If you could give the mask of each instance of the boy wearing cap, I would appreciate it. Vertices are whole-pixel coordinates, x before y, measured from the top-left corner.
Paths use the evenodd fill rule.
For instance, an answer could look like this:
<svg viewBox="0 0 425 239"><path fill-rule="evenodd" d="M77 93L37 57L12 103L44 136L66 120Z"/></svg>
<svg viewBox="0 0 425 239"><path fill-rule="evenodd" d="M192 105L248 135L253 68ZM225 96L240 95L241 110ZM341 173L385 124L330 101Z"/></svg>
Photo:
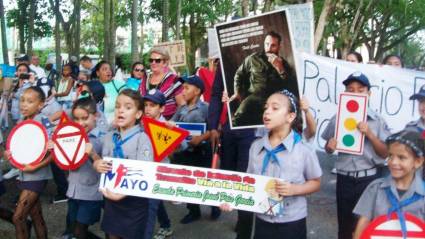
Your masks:
<svg viewBox="0 0 425 239"><path fill-rule="evenodd" d="M164 94L160 90L154 89L150 89L147 93L143 98L143 102L144 106L143 112L144 116L160 121L166 121L162 114L165 108L166 98ZM153 238L156 239L163 239L167 237L172 235L173 231L171 228L171 222L169 218L168 214L162 200L149 199L149 209L152 213L158 217L158 221L160 225L159 229ZM148 224L149 223L155 224L154 217L150 217ZM161 162L165 163L169 163L168 157ZM154 228L154 224L153 226L148 228ZM147 234L152 235L151 232Z"/></svg>
<svg viewBox="0 0 425 239"><path fill-rule="evenodd" d="M197 76L191 76L182 80L184 80L182 95L187 104L182 106L181 106L170 120L175 122L198 123L206 123L208 115L208 104L199 100L205 88L202 80ZM180 164L201 167L209 167L210 165L212 153L211 148L208 142L210 135L209 130L203 134L198 136L192 136L192 139L188 143L189 147L182 151L174 153L173 157L176 164ZM187 204L187 208L189 209L189 213L180 221L183 224L187 224L200 219L201 215L200 206L196 204ZM211 218L215 220L219 217L220 213L219 209L216 207L212 207Z"/></svg>
<svg viewBox="0 0 425 239"><path fill-rule="evenodd" d="M424 137L425 133L425 86L422 86L419 91L418 93L412 95L409 99L411 100L415 100L419 101L418 110L420 117L418 120L412 121L407 124L405 128L406 131L415 131L421 133Z"/></svg>
<svg viewBox="0 0 425 239"><path fill-rule="evenodd" d="M356 155L344 153L339 153L335 165L337 172L337 182L336 189L337 205L338 227L338 239L344 239L351 238L358 220L352 212L359 198L369 183L380 177L379 168L383 166L388 153L385 143L385 139L391 134L384 119L375 110L367 109L367 122L360 122L357 126L358 130L365 135L364 149L362 155ZM346 92L366 94L370 96L370 83L367 77L358 71L348 76L343 82ZM333 116L325 130L320 137L327 141L325 148L327 153L331 154L335 151L337 142L335 138L335 132L336 116Z"/></svg>

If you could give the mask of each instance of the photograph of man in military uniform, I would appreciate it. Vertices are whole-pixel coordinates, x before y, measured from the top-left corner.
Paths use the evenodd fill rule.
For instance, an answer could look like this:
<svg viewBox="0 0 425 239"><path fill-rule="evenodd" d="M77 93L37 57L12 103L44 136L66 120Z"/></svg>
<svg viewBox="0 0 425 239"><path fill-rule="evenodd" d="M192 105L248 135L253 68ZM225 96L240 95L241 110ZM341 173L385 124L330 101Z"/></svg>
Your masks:
<svg viewBox="0 0 425 239"><path fill-rule="evenodd" d="M225 84L229 97L229 114L232 128L244 128L257 127L262 125L262 117L264 105L268 97L275 92L286 89L298 96L298 89L292 52L292 46L289 34L285 11L280 11L273 13L240 20L223 25L217 26L217 33L222 29L230 28L234 29L239 25L254 23L258 22L259 28L262 28L262 34L248 37L248 42L241 44L227 45L219 38L220 49L222 58ZM245 29L245 32L250 31Z"/></svg>

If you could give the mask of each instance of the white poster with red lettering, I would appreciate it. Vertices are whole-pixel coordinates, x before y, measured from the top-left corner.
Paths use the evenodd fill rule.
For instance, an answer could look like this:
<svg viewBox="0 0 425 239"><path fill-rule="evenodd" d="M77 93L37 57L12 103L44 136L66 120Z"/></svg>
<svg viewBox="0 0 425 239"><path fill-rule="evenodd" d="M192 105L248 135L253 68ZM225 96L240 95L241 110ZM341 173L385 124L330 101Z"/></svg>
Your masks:
<svg viewBox="0 0 425 239"><path fill-rule="evenodd" d="M166 200L215 206L227 203L234 209L244 210L271 215L278 215L282 210L283 204L285 199L275 191L275 187L276 179L269 177L238 172L205 168L132 160L105 157L104 160L112 161L112 171L102 174L99 187L121 194Z"/></svg>

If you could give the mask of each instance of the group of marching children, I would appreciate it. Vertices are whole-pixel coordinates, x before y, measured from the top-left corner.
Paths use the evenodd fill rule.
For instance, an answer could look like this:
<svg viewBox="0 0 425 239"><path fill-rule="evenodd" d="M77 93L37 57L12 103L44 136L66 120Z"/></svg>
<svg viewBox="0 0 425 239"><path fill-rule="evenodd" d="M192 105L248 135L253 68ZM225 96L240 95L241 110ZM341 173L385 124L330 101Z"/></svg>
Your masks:
<svg viewBox="0 0 425 239"><path fill-rule="evenodd" d="M411 213L425 222L425 181L423 164L425 152L424 136L425 124L425 86L419 93L412 96L410 100L418 100L421 118L408 124L403 131L391 135L388 127L383 118L375 111L367 108L367 120L357 124L358 130L365 135L365 143L363 155L356 155L339 153L336 160L337 178L336 195L337 201L338 239L359 238L363 231L372 220L381 215L396 215L400 222L403 236L407 235L406 229L405 212ZM255 141L250 147L248 173L265 175L277 178L274 186L278 196L284 202L279 205L281 209L274 215L257 214L255 223L254 238L307 238L306 227L307 205L305 196L319 190L320 186L321 169L316 154L305 145L296 126L300 111L296 97L284 90L269 97L266 103L262 121L269 133ZM371 86L367 77L358 71L347 77L343 82L346 92L371 95ZM336 148L335 130L336 118L334 115L321 136L326 142L325 149L327 153L332 154ZM224 204L219 207L226 212L232 210L228 204ZM389 175L381 175L386 164L388 165Z"/></svg>
<svg viewBox="0 0 425 239"><path fill-rule="evenodd" d="M157 214L160 225L160 229L154 238L164 238L172 233L170 221L162 201L138 197L126 196L106 190L99 191L100 173L106 173L111 170L111 162L102 159L108 157L153 161L153 151L151 143L148 137L144 132L140 122L142 115L161 121L166 121L162 115L166 101L164 94L156 89L150 90L143 98L138 91L123 89L119 94L116 101L113 127L105 127L103 117L98 104L104 95L94 81L83 84L81 95L70 107L69 113L74 121L82 126L87 133L90 142L86 145L86 151L90 159L76 170L69 171L68 180L69 185L66 194L69 199L65 234L78 238L92 238L96 236L88 230L89 226L94 224L100 220L102 206L104 210L101 226L108 238L152 238ZM52 178L52 173L50 167L51 157L48 153L38 166L25 165L18 179L18 187L22 190L14 212L2 207L0 211L0 218L8 221L16 227L16 238L29 238L32 225L35 230L37 238L47 238L47 227L44 220L41 208L40 195L46 187L48 180ZM41 122L46 128L50 128L50 119L59 119L56 111L47 116L43 112L51 112L45 110L46 96L39 86L31 86L22 90L19 100L19 108L22 120L32 119ZM198 100L204 89L202 80L196 76L185 79L183 94L187 104L180 110L182 117L192 115L189 121L206 122L207 112L207 105ZM195 153L199 144L204 144L208 137L208 133L190 140L180 152L185 152L190 146ZM0 176L0 196L5 190ZM10 151L4 153L6 159L10 159ZM50 141L49 148L53 145Z"/></svg>
<svg viewBox="0 0 425 239"><path fill-rule="evenodd" d="M160 223L160 232L155 238L164 238L172 233L170 221L162 201L118 194L105 189L99 192L98 188L100 173L106 173L111 170L111 162L102 158L107 157L153 161L152 145L140 122L142 115L158 120L165 121L161 114L164 110L165 97L159 90L153 89L143 97L136 91L125 89L120 92L115 103L114 128L104 127L95 85L85 84L83 94L70 106L66 99L61 102L62 106L70 107L73 120L82 126L90 139L85 151L91 156L79 169L69 172L67 196L69 197L66 221L66 231L77 238L91 238L88 227L100 220L102 206L104 211L101 227L110 239L121 238L152 238L157 216ZM392 135L382 116L371 110L367 109L367 121L356 126L365 136L365 147L362 155L339 153L336 160L337 186L338 239L358 238L363 230L375 217L383 214L396 213L400 219L404 234L406 230L403 212L408 212L425 220L425 189L423 167L425 148L422 133L425 127L425 88L410 98L419 101L420 119L407 125L405 130ZM319 190L322 171L315 151L306 145L300 125L303 111L311 128L316 128L307 107L301 107L298 98L289 92L285 90L273 94L268 98L264 108L263 121L266 132L251 145L247 172L277 178L271 186L280 201L276 215L256 214L254 238L307 238L307 203L306 196ZM0 216L15 225L17 238L28 238L32 225L38 238L47 238L47 229L43 216L39 198L52 174L49 165L52 156L48 153L38 166L27 165L21 170L18 186L21 190L15 211L0 209ZM198 99L204 90L203 82L197 77L187 77L184 82L182 95L187 104L178 109L172 120L181 122L202 123L207 121L208 105ZM209 137L207 133L194 137L175 153L174 159L183 164L197 166L208 166L209 162L202 161L205 154L212 154L207 142ZM33 119L44 124L46 116L42 113L46 97L40 87L33 86L23 89L20 99L19 108L23 119ZM353 73L343 83L347 92L371 95L369 79L362 73ZM334 116L321 136L326 142L325 151L332 154L336 148ZM189 213L182 219L181 223L188 223L200 218L199 205L188 205ZM381 172L387 159L390 176L381 177ZM220 211L213 207L210 214L213 219L219 217ZM227 203L219 207L223 211L233 210ZM0 180L0 194L5 192ZM5 158L10 158L10 152L5 151Z"/></svg>

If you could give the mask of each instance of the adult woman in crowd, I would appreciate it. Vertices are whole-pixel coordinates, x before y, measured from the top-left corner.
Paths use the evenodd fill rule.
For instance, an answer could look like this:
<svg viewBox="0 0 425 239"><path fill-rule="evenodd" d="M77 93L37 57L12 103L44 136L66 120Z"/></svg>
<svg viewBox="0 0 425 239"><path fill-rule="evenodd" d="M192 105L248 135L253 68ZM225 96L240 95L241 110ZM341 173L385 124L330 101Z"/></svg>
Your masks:
<svg viewBox="0 0 425 239"><path fill-rule="evenodd" d="M346 57L346 61L356 63L363 63L363 59L360 53L353 51L351 52L349 52Z"/></svg>
<svg viewBox="0 0 425 239"><path fill-rule="evenodd" d="M383 61L383 64L388 65L395 66L393 67L403 68L404 66L404 64L400 56L392 54L386 56Z"/></svg>
<svg viewBox="0 0 425 239"><path fill-rule="evenodd" d="M126 84L128 88L135 90L138 90L140 86L140 83L147 77L146 72L146 70L142 62L134 62L131 69L131 77L127 79L127 80Z"/></svg>
<svg viewBox="0 0 425 239"><path fill-rule="evenodd" d="M153 89L157 89L163 92L166 97L166 102L165 109L163 115L167 120L171 118L176 111L177 107L184 104L184 98L180 95L182 88L177 81L177 75L171 71L170 67L168 66L170 57L168 53L165 49L161 48L153 48L150 53L150 58L149 58L151 73L147 78L143 79L140 85L139 90L142 96L146 95L149 90Z"/></svg>
<svg viewBox="0 0 425 239"><path fill-rule="evenodd" d="M105 91L105 96L103 101L104 103L103 107L103 111L107 120L108 124L111 124L114 118L114 112L116 99L120 91L125 88L125 82L123 81L113 79L112 68L110 64L106 61L100 61L95 67L92 73L92 79L96 79L100 81L104 87Z"/></svg>

